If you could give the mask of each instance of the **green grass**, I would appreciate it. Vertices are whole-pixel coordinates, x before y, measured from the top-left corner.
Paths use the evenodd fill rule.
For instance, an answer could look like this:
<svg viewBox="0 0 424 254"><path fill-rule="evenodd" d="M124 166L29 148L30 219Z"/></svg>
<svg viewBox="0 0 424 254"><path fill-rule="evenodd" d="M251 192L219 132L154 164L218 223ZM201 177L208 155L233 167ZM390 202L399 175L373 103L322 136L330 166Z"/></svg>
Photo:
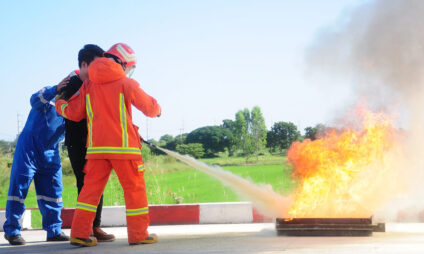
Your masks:
<svg viewBox="0 0 424 254"><path fill-rule="evenodd" d="M0 154L0 200L7 195L7 191L8 191L7 187L9 186L9 181L10 169L13 155L9 153L5 154Z"/></svg>
<svg viewBox="0 0 424 254"><path fill-rule="evenodd" d="M200 171L193 169L169 156L152 156L145 164L146 169L145 176L148 204L202 203L200 202L224 202L241 201L242 199L230 189L214 178ZM202 159L205 163L212 164L221 165L224 169L260 185L271 185L276 192L284 194L289 193L293 185L290 177L289 177L291 170L287 164L284 156L274 156L268 155L250 159L247 165L245 158L224 158ZM123 190L116 175L113 171L104 192L104 206L108 206L125 205L124 201ZM63 178L64 187L63 192L63 197L64 207L71 208L75 206L77 195L77 191L75 183L75 176L66 174ZM27 197L25 203L28 208L36 208L37 206L35 191L32 183ZM38 209L32 212L32 226L35 228L41 228L41 217ZM4 208L6 204L6 195L2 194L0 198L0 208ZM67 174L69 174L68 161L63 160L63 167L67 169ZM8 182L7 185L0 188L7 193Z"/></svg>
<svg viewBox="0 0 424 254"><path fill-rule="evenodd" d="M240 201L240 198L229 188L220 183L218 180L200 171L191 168L183 164L172 159L166 162L162 161L164 159L159 157L161 163L151 162L146 163L146 169L145 177L147 193L147 197L150 204L196 203L199 202L221 202ZM289 177L290 168L284 163L274 165L272 164L236 166L228 166L223 168L259 184L268 184L272 186L274 190L280 193L288 193L291 189L292 183ZM104 205L124 205L124 200L121 187L115 174L113 172L104 193Z"/></svg>
<svg viewBox="0 0 424 254"><path fill-rule="evenodd" d="M274 165L270 164L263 165L239 166L233 166L225 167L223 168L233 173L251 181L257 184L266 184L271 185L274 191L281 194L286 194L290 193L293 188L293 182L290 176L291 172L291 168L285 164Z"/></svg>
<svg viewBox="0 0 424 254"><path fill-rule="evenodd" d="M260 156L250 157L247 161L245 157L222 157L214 158L202 159L200 160L208 164L214 165L225 166L248 165L253 165L276 164L285 164L286 162L286 157L283 155L262 155Z"/></svg>

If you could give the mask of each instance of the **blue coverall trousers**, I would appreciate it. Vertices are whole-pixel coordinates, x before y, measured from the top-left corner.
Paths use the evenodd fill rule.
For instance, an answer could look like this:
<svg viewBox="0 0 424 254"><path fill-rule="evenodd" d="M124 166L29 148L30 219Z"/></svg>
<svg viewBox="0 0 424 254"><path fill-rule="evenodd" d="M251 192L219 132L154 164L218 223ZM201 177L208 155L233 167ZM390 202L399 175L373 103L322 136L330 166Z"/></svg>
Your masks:
<svg viewBox="0 0 424 254"><path fill-rule="evenodd" d="M25 208L24 202L31 182L34 178L34 182L37 198L38 206L42 216L42 228L47 231L47 237L52 237L61 233L61 229L62 221L60 216L63 205L62 198L62 172L59 154L58 143L51 147L43 147L42 137L38 137L28 133L22 132L18 140L14 156L11 172L9 188L6 207L6 221L3 227L6 235L11 236L20 234L21 227L19 220L23 215Z"/></svg>

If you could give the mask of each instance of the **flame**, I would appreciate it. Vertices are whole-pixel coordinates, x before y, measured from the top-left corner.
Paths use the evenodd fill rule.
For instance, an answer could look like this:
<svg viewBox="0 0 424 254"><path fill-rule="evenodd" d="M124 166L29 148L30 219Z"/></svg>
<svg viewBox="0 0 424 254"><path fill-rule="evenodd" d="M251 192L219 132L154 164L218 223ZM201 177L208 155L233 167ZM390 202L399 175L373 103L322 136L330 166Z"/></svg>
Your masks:
<svg viewBox="0 0 424 254"><path fill-rule="evenodd" d="M288 152L288 160L293 166L293 175L298 181L298 186L293 195L293 202L289 210L289 217L295 217L325 218L332 217L370 217L382 202L387 199L388 193L383 199L380 194L384 192L386 182L382 180L385 176L393 176L390 172L394 167L389 165L391 152L395 146L395 129L392 124L392 119L383 113L374 113L364 108L358 110L360 122L359 128L338 130L334 129L327 131L322 137L312 141L308 139L302 142L294 142Z"/></svg>

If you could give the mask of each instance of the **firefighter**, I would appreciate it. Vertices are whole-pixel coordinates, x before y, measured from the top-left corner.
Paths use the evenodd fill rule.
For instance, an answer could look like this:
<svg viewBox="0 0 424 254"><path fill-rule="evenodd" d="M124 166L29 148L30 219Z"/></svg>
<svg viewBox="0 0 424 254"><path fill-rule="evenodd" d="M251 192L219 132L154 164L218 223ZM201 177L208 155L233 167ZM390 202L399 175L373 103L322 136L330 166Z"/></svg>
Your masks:
<svg viewBox="0 0 424 254"><path fill-rule="evenodd" d="M86 158L87 127L86 118L76 123L65 118L65 144L67 148L69 157L76 179L77 189L79 194L84 184L84 177L85 175L83 171L86 161L85 156ZM98 46L93 44L87 44L78 52L78 64L80 69L71 77L68 85L63 90L61 97L68 100L79 90L84 81L88 79L88 66L95 58L103 56L104 50ZM108 234L100 228L103 203L103 195L102 195L98 204L95 218L93 224L93 236L100 242L109 242L115 240L115 236L112 234Z"/></svg>
<svg viewBox="0 0 424 254"><path fill-rule="evenodd" d="M84 185L78 198L71 231L71 244L78 246L94 246L98 244L94 237L89 236L99 200L113 167L123 188L125 197L128 240L130 245L153 243L157 242L157 236L153 234L149 235L147 230L149 222L148 207L144 177L144 165L142 159L140 138L137 127L132 123L132 104L149 117L161 116L161 109L155 99L143 91L136 81L125 76L135 67L136 61L134 52L127 44L119 43L114 45L105 53L105 57L95 59L88 68L89 80L84 83L78 93L67 102L63 100L56 101L56 110L64 117L73 121L79 121L86 117L88 130L87 145L87 162L84 169L85 174Z"/></svg>
<svg viewBox="0 0 424 254"><path fill-rule="evenodd" d="M42 217L42 228L47 231L47 241L69 241L69 237L61 231L62 221L60 217L63 205L62 198L62 171L59 153L59 141L63 139L65 129L64 124L64 120L56 111L54 107L53 99L58 92L68 84L69 76L61 81L58 85L50 87L45 87L31 96L30 101L32 107L24 128L19 136L13 160L6 206L6 220L3 227L5 233L4 237L8 240L11 245L24 245L25 241L20 233L21 227L19 220L23 215L25 208L24 202L32 179L34 180L38 206Z"/></svg>

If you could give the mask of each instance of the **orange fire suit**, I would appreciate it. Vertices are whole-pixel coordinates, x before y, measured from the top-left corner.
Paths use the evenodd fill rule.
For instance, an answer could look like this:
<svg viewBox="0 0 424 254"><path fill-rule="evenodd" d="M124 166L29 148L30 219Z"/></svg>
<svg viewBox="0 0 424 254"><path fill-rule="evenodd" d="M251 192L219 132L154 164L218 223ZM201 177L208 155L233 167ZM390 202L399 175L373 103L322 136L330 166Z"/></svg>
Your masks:
<svg viewBox="0 0 424 254"><path fill-rule="evenodd" d="M128 243L134 243L144 240L148 235L147 228L149 223L148 208L144 178L144 165L142 160L140 139L137 126L133 125L131 107L133 105L147 116L154 117L161 114L161 109L155 99L144 92L136 81L126 77L123 68L112 60L107 58L98 58L91 63L88 70L90 80L85 82L78 92L67 102L59 99L56 103L56 109L59 114L72 121L79 121L86 118L88 130L86 164L84 169L85 177L85 182L77 201L76 209L72 224L71 237L84 238L89 238L99 201L112 169L113 168L117 174L124 191L128 234Z"/></svg>

